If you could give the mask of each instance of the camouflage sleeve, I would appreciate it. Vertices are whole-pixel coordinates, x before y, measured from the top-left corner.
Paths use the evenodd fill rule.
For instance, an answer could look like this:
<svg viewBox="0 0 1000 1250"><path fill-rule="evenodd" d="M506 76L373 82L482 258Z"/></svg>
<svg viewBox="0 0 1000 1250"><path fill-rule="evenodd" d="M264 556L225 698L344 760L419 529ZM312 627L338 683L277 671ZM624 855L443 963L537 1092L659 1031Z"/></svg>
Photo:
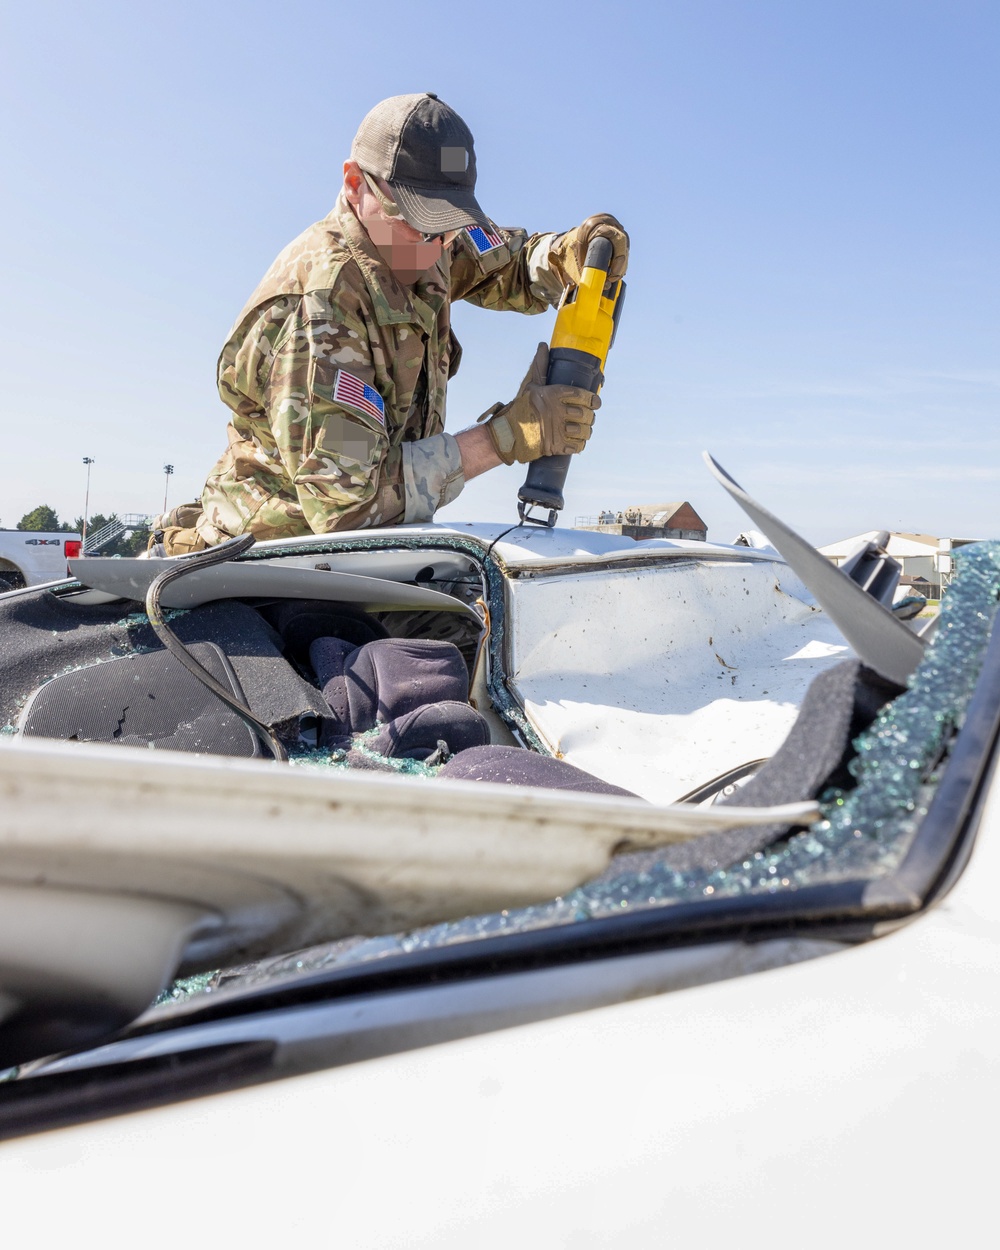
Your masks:
<svg viewBox="0 0 1000 1250"><path fill-rule="evenodd" d="M320 308L311 308L317 296L304 296L287 320L274 346L273 359L262 387L260 402L269 419L277 453L294 488L306 522L314 533L391 524L402 519L405 505L401 454L390 446L384 423L368 410L333 398L339 369L377 389L369 341L363 321L345 310L337 309L333 316L328 301Z"/></svg>
<svg viewBox="0 0 1000 1250"><path fill-rule="evenodd" d="M562 297L564 286L562 279L550 263L550 252L553 242L557 237L554 232L540 235L535 235L526 247L526 262L532 290L541 297L547 299L551 306L555 306Z"/></svg>
<svg viewBox="0 0 1000 1250"><path fill-rule="evenodd" d="M431 521L437 509L451 502L463 489L465 482L458 442L451 434L443 433L434 436L402 444L402 453L405 506L405 523Z"/></svg>
<svg viewBox="0 0 1000 1250"><path fill-rule="evenodd" d="M544 265L552 234L526 236L524 229L496 227L494 237L503 240L500 246L481 248L474 233L462 231L453 245L451 265L451 300L464 299L490 310L509 310L532 314L544 312L558 301L562 288L554 284ZM480 230L482 244L490 242Z"/></svg>

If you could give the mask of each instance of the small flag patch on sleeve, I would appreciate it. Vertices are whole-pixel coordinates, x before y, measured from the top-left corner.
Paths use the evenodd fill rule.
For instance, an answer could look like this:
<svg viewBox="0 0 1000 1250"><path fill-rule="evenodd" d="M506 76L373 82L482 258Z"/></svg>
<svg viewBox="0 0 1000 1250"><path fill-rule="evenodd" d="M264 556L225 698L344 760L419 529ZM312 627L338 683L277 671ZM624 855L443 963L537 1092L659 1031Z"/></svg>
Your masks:
<svg viewBox="0 0 1000 1250"><path fill-rule="evenodd" d="M384 401L377 391L370 385L354 375L344 370L338 370L333 395L334 401L342 403L362 411L384 427L385 423Z"/></svg>
<svg viewBox="0 0 1000 1250"><path fill-rule="evenodd" d="M477 252L481 255L498 247L505 246L505 241L499 234L491 230L487 230L477 225L467 228L466 232Z"/></svg>

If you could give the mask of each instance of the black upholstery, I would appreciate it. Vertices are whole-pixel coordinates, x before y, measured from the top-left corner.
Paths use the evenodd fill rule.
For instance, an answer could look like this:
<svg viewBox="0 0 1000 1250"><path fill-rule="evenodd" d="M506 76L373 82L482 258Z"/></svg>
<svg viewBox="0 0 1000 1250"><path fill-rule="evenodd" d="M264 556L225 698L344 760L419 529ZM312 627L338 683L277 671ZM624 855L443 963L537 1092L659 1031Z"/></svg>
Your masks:
<svg viewBox="0 0 1000 1250"><path fill-rule="evenodd" d="M0 723L18 721L25 699L56 674L72 667L84 668L115 657L160 651L160 644L139 604L120 602L100 607L83 607L42 590L0 602ZM279 636L252 606L228 599L171 615L171 628L186 644L214 642L226 657L252 711L287 742L297 743L301 717L329 720L329 710L319 691L295 671L281 655Z"/></svg>
<svg viewBox="0 0 1000 1250"><path fill-rule="evenodd" d="M348 686L344 671L347 659L359 649L354 643L335 637L323 637L312 641L308 653L312 667L323 689L324 697L332 713L332 719L327 728L327 738L349 736L352 731L351 713Z"/></svg>
<svg viewBox="0 0 1000 1250"><path fill-rule="evenodd" d="M382 725L375 739L367 744L369 748L390 758L407 758L424 760L434 753L441 741L445 742L450 752L454 754L489 743L490 737L489 725L481 715L467 703L444 701L417 708Z"/></svg>
<svg viewBox="0 0 1000 1250"><path fill-rule="evenodd" d="M469 692L468 670L458 648L451 643L424 639L385 638L351 649L340 638L323 638L315 641L310 648L310 658L330 708L340 720L340 733L359 733L393 720L428 704L446 701L467 703Z"/></svg>
<svg viewBox="0 0 1000 1250"><path fill-rule="evenodd" d="M159 650L110 660L55 677L39 689L23 712L20 728L24 736L95 742L245 757L262 754L256 734L166 650ZM222 651L213 643L201 642L189 646L194 657L241 702L244 697L232 668Z"/></svg>
<svg viewBox="0 0 1000 1250"><path fill-rule="evenodd" d="M439 776L460 780L481 781L627 797L638 797L628 790L606 782L564 761L515 747L491 745L474 747L455 755L440 771Z"/></svg>
<svg viewBox="0 0 1000 1250"><path fill-rule="evenodd" d="M469 704L469 678L465 660L455 644L438 640L381 637L358 647L341 637L324 637L313 640L308 654L333 716L324 733L324 746L352 750L353 737L377 728L378 732L363 742L364 751L392 759L427 760L444 742L450 754L490 742L489 724Z"/></svg>
<svg viewBox="0 0 1000 1250"><path fill-rule="evenodd" d="M318 639L333 637L349 643L353 649L375 640L389 637L388 632L375 617L353 605L321 600L288 600L277 603L259 605L258 610L281 637L287 658L305 670L309 663L310 646Z"/></svg>

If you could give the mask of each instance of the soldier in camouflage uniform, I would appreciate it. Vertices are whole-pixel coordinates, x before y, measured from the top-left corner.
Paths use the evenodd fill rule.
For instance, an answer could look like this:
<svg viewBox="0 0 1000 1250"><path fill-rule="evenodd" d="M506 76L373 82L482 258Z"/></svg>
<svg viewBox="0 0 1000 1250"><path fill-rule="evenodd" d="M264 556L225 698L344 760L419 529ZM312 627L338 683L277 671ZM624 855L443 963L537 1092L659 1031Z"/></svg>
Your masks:
<svg viewBox="0 0 1000 1250"><path fill-rule="evenodd" d="M331 214L305 231L280 254L242 311L221 353L218 370L219 393L231 412L227 449L209 476L200 501L159 517L154 527L167 555L197 550L250 530L259 540L430 520L437 509L456 497L466 480L495 465L582 450L591 431L597 397L579 388L545 385L546 349L542 344L515 400L489 409L479 424L454 436L444 433L446 384L458 367L462 351L450 327L450 303L463 298L486 308L538 314L557 302L565 286L578 280L588 242L598 232L611 238L615 248L611 277L622 277L627 261L628 238L614 218L601 215L560 236L499 228L483 214L474 196L476 172L472 135L459 116L430 93L383 100L364 120L345 164L344 187Z"/></svg>

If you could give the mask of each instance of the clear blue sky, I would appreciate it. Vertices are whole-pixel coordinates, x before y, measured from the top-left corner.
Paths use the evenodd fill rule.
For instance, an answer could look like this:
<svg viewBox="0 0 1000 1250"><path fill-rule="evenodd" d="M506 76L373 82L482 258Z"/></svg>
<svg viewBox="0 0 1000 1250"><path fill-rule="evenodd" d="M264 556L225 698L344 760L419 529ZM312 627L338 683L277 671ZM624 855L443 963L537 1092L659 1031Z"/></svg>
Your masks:
<svg viewBox="0 0 1000 1250"><path fill-rule="evenodd" d="M430 3L343 4L322 0L172 0L171 4L4 2L0 29L1 265L7 363L0 391L0 519L5 526L42 501L70 519L83 510L84 454L96 458L90 506L99 512L158 510L166 461L176 465L170 500L195 497L224 443L226 412L214 390L215 359L232 320L280 247L331 207L354 129L367 108L388 94L432 89L460 111L476 134L480 202L498 222L545 230L567 228L595 211L614 211L633 236L628 299L593 442L570 472L566 516L639 503L689 498L723 542L748 525L700 465L705 446L749 489L817 543L880 526L962 536L1000 536L997 114L1000 77L1000 4L973 0L687 0L635 6L513 1L485 10ZM466 355L449 394L449 429L461 429L496 399L509 399L553 316L529 318L457 306L454 321ZM475 480L442 518L513 520L521 468Z"/></svg>

